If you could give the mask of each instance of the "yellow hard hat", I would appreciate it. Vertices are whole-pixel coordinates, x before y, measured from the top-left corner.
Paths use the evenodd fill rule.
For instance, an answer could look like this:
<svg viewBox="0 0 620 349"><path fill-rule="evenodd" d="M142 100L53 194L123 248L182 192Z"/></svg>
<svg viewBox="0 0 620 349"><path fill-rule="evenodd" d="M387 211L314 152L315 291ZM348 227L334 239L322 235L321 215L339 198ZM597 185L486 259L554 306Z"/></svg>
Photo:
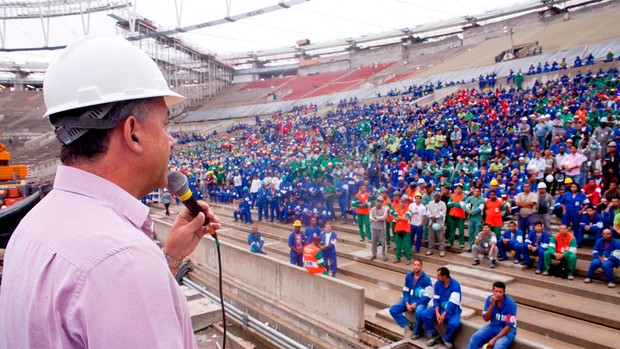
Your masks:
<svg viewBox="0 0 620 349"><path fill-rule="evenodd" d="M490 185L493 186L498 186L499 184L497 180L493 179L492 181L491 179Z"/></svg>
<svg viewBox="0 0 620 349"><path fill-rule="evenodd" d="M417 197L422 197L422 194L420 192L416 192L414 196Z"/></svg>
<svg viewBox="0 0 620 349"><path fill-rule="evenodd" d="M293 225L295 227L301 227L302 225L301 221L300 220L296 220Z"/></svg>
<svg viewBox="0 0 620 349"><path fill-rule="evenodd" d="M572 184L573 182L572 178L569 177L565 179L564 184Z"/></svg>

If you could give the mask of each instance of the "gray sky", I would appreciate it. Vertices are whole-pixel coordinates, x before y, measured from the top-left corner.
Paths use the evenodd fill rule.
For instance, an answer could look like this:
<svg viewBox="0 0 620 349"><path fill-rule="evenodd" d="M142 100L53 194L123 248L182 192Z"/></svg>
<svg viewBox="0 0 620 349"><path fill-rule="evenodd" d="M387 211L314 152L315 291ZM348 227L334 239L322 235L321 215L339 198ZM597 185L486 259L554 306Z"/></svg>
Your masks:
<svg viewBox="0 0 620 349"><path fill-rule="evenodd" d="M316 43L351 37L357 37L365 34L385 32L451 18L477 14L527 1L521 0L313 0L290 8L239 21L194 31L183 34L182 38L196 46L220 55L229 53L253 51L294 46L296 40L307 38ZM175 4L183 3L181 15L181 27L226 17L226 0L134 0L136 12L158 24L161 29L177 27ZM45 42L40 19L27 20L6 20L6 48L43 46ZM83 35L81 16L50 18L50 46L67 44ZM59 51L36 51L32 52L0 53L0 61L28 62L47 62ZM90 34L116 34L115 22L105 13L90 15ZM279 0L231 0L231 15L242 13L277 4Z"/></svg>

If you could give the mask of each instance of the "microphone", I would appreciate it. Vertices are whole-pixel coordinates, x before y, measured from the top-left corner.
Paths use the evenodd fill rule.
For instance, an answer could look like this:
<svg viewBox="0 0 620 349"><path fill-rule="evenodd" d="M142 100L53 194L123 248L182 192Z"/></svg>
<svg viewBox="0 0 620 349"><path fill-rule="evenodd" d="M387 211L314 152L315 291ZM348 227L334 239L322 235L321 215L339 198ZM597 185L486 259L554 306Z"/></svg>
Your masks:
<svg viewBox="0 0 620 349"><path fill-rule="evenodd" d="M179 172L174 171L169 173L167 178L168 180L167 188L169 192L180 200L190 212L192 216L196 217L202 211L205 215L205 221L204 225L210 235L217 240L217 235L214 228L210 224L209 218L197 202L188 186L187 177Z"/></svg>

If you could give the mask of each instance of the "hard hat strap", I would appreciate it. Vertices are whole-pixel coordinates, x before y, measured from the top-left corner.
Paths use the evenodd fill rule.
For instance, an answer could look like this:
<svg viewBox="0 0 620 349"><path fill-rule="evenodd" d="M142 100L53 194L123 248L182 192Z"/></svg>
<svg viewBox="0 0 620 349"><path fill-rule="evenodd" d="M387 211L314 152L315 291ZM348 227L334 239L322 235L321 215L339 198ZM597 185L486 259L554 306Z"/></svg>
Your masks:
<svg viewBox="0 0 620 349"><path fill-rule="evenodd" d="M62 144L67 145L73 142L86 133L89 129L111 129L131 114L134 104L134 102L126 103L120 111L111 117L105 118L108 114L119 102L114 103L110 103L94 106L90 108L79 117L67 116L56 116L52 115L50 118L51 123L55 126L55 133L57 138Z"/></svg>

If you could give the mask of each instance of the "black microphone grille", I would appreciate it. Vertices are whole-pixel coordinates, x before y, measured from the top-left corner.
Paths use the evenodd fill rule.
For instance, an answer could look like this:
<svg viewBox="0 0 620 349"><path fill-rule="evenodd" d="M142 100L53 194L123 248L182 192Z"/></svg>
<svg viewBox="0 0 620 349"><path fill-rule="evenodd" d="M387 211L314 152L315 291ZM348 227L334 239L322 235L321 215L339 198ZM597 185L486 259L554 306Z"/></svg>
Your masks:
<svg viewBox="0 0 620 349"><path fill-rule="evenodd" d="M179 172L173 171L169 173L167 178L168 180L167 188L170 193L175 196L180 196L186 193L188 189L187 177Z"/></svg>

